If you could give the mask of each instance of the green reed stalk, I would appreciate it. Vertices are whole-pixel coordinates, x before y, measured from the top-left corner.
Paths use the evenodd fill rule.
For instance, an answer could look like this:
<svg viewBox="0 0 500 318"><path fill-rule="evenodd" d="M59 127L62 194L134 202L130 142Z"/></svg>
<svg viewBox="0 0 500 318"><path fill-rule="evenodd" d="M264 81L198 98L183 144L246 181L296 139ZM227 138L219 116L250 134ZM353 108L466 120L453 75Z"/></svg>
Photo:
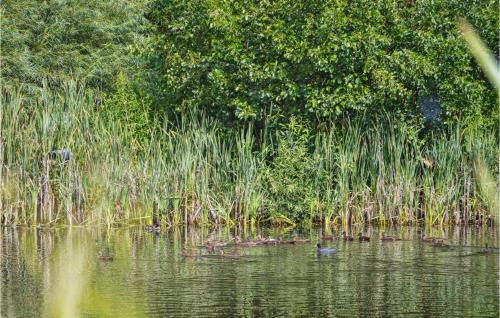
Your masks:
<svg viewBox="0 0 500 318"><path fill-rule="evenodd" d="M139 140L132 124L109 115L95 93L86 89L84 84L72 81L57 93L45 87L34 97L25 97L17 90L3 93L0 115L1 157L0 180L0 209L5 223L28 224L90 224L151 223L153 210L157 211L164 225L209 223L250 224L267 221L276 223L315 222L357 224L368 222L409 224L423 220L430 224L459 223L487 216L491 200L482 195L492 187L478 186L474 167L479 157L489 169L496 166L498 155L497 136L487 131L454 126L423 143L410 136L408 128L397 126L387 118L382 118L376 124L363 117L337 124L315 136L311 145L306 144L299 134L288 134L256 144L255 131L251 125L232 132L220 130L216 123L198 113L179 117L176 125L155 123L145 138ZM72 158L67 163L59 158L47 160L49 150L71 148Z"/></svg>

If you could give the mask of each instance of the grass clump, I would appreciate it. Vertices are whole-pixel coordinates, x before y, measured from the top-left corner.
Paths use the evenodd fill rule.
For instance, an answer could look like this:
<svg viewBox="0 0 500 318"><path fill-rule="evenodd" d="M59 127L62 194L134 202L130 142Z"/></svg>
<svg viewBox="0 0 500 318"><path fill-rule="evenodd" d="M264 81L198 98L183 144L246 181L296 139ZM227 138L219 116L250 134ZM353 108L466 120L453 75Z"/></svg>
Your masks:
<svg viewBox="0 0 500 318"><path fill-rule="evenodd" d="M260 134L251 125L231 131L222 130L217 123L200 114L192 114L161 126L153 119L143 116L138 99L130 107L130 112L111 118L104 110L109 104L100 102L99 95L77 82L68 82L62 90L40 89L36 99L26 98L17 90L3 94L0 120L1 152L0 206L3 223L28 224L113 224L150 222L154 210L163 223L171 225L208 223L247 224L266 222L295 224L299 222L350 223L368 222L409 224L421 221L430 224L485 222L490 219L491 201L482 194L495 188L495 184L478 185L475 167L481 162L481 166L497 174L498 139L494 132L458 125L428 133L427 139L418 139L412 128L396 124L387 117L348 119L312 135L309 124L293 117L273 135L258 142L255 136ZM57 149L70 149L72 157L68 162L60 157L48 157L49 152ZM140 134L129 122L128 114L142 119ZM120 99L111 99L111 105L119 103Z"/></svg>

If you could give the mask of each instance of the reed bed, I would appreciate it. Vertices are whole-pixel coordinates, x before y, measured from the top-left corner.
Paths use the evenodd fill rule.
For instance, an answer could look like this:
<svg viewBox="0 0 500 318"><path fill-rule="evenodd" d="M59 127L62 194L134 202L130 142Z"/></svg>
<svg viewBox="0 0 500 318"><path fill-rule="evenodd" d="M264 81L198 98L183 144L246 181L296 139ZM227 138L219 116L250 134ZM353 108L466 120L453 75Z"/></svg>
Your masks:
<svg viewBox="0 0 500 318"><path fill-rule="evenodd" d="M286 129L262 144L256 144L255 132L251 126L232 132L219 129L217 123L198 115L185 116L172 124L151 124L148 138L135 138L134 125L126 120L114 120L107 115L98 95L77 82L70 82L58 93L44 87L36 96L25 97L18 91L3 92L0 118L0 206L3 224L102 224L143 223L160 222L165 225L222 223L227 224L322 222L329 224L393 223L406 224L421 222L432 224L491 222L495 218L477 182L477 170L480 165L498 174L498 136L493 132L455 125L422 141L387 118L375 122L365 119L348 120L314 136L304 139ZM50 158L46 154L55 149L71 149L72 159Z"/></svg>

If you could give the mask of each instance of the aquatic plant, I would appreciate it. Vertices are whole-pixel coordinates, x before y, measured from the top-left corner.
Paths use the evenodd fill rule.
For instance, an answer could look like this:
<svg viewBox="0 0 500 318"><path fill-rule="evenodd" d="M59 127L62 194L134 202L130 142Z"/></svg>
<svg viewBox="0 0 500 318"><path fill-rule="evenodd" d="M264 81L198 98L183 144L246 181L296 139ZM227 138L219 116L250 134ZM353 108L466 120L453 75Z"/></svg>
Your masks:
<svg viewBox="0 0 500 318"><path fill-rule="evenodd" d="M34 101L15 90L3 93L0 118L1 152L0 206L3 223L32 224L93 224L150 223L154 214L164 225L211 223L245 224L266 222L294 224L298 222L353 223L375 222L408 224L423 221L430 224L461 223L490 218L490 201L478 185L475 166L479 157L490 171L495 172L498 154L497 135L484 129L453 125L444 130L432 132L423 140L415 137L413 128L394 122L386 115L375 121L364 118L348 119L312 136L307 134L307 125L296 122L284 127L278 134L256 144L255 131L251 125L233 132L219 129L217 123L200 114L191 114L163 124L161 129L149 128L146 139L131 132L134 128L125 120L108 120L96 93L87 89L84 84L73 81L66 84L63 91L42 88ZM71 149L71 160L47 155L55 149Z"/></svg>

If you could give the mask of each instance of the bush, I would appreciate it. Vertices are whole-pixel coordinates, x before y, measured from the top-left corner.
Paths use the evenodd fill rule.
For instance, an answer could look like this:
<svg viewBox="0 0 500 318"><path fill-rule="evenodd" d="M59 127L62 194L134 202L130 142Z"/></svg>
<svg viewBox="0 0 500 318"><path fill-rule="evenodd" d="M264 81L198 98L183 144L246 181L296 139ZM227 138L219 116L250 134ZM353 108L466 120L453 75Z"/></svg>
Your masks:
<svg viewBox="0 0 500 318"><path fill-rule="evenodd" d="M419 101L425 96L437 96L441 104L444 121L471 121L487 124L494 123L495 95L473 59L458 31L457 17L466 17L481 29L481 35L492 49L498 50L498 10L496 1L396 1L392 0L372 1L233 1L227 2L163 0L152 1L147 17L156 28L155 38L151 63L158 74L154 92L156 96L156 106L163 111L176 112L198 107L229 125L250 120L263 124L271 112L281 114L288 118L292 115L315 122L365 110L372 114L384 109L394 116L411 117L420 113Z"/></svg>
<svg viewBox="0 0 500 318"><path fill-rule="evenodd" d="M273 220L277 220L297 222L306 220L310 215L310 208L316 197L314 185L317 174L315 170L315 164L314 159L311 155L308 147L310 143L311 131L306 124L292 117L287 125L283 127L282 131L278 132L276 153L273 159L265 169L264 174L265 186L267 197L266 205L269 215Z"/></svg>

